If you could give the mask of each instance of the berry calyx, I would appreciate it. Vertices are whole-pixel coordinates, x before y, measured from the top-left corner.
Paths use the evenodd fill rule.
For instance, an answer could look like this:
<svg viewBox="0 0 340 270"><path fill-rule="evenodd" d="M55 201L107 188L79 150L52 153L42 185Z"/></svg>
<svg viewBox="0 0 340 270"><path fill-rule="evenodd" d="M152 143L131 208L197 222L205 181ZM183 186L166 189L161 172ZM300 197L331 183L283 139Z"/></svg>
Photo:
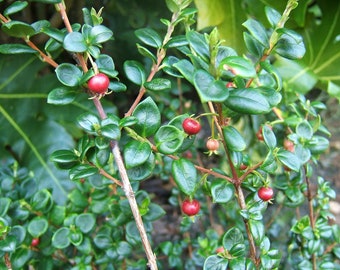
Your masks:
<svg viewBox="0 0 340 270"><path fill-rule="evenodd" d="M31 246L34 247L38 246L40 242L40 239L38 238L33 238L31 242Z"/></svg>
<svg viewBox="0 0 340 270"><path fill-rule="evenodd" d="M201 124L196 120L192 118L187 118L183 121L182 126L186 134L187 133L189 135L194 135L198 133L201 129Z"/></svg>
<svg viewBox="0 0 340 270"><path fill-rule="evenodd" d="M216 139L211 138L207 140L206 145L206 146L208 150L213 152L217 150L218 150L219 146L219 141Z"/></svg>
<svg viewBox="0 0 340 270"><path fill-rule="evenodd" d="M194 216L199 212L200 208L200 203L199 201L195 199L189 200L190 199L185 199L182 204L182 209L183 213L189 216Z"/></svg>
<svg viewBox="0 0 340 270"><path fill-rule="evenodd" d="M106 75L102 73L98 73L89 79L88 84L88 86L89 90L95 93L100 94L104 94L108 89L110 81L107 75Z"/></svg>
<svg viewBox="0 0 340 270"><path fill-rule="evenodd" d="M258 190L258 194L259 198L263 200L264 201L268 201L272 199L274 195L274 192L272 188L270 187L262 187Z"/></svg>

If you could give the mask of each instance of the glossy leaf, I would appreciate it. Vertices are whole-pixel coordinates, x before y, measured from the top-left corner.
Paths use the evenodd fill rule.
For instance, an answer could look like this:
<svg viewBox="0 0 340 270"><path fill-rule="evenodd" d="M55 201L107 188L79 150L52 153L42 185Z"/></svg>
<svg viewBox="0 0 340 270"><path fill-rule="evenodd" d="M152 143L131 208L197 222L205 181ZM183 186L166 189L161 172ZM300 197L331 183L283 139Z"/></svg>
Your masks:
<svg viewBox="0 0 340 270"><path fill-rule="evenodd" d="M215 255L211 255L206 259L204 263L203 270L222 270L227 269L229 261L228 259L220 257L221 256Z"/></svg>
<svg viewBox="0 0 340 270"><path fill-rule="evenodd" d="M95 63L100 71L110 76L110 77L114 77L117 75L115 70L115 66L113 60L111 56L104 54L99 54L101 55L97 58Z"/></svg>
<svg viewBox="0 0 340 270"><path fill-rule="evenodd" d="M299 158L295 155L289 151L280 149L277 154L276 156L284 165L293 170L298 172L299 171L301 166L301 162Z"/></svg>
<svg viewBox="0 0 340 270"><path fill-rule="evenodd" d="M69 246L70 244L69 236L70 234L70 229L66 227L60 227L53 235L52 240L52 244L55 248L62 249L63 249Z"/></svg>
<svg viewBox="0 0 340 270"><path fill-rule="evenodd" d="M265 228L262 222L263 221L251 220L253 219L249 220L250 230L253 236L255 241L257 244L258 245L260 244L265 236Z"/></svg>
<svg viewBox="0 0 340 270"><path fill-rule="evenodd" d="M172 154L176 152L181 146L186 135L185 135L183 131L171 125L164 125L159 128L156 133L154 137L155 143L156 146L158 151L164 154Z"/></svg>
<svg viewBox="0 0 340 270"><path fill-rule="evenodd" d="M161 78L156 78L149 82L145 82L144 85L148 90L156 91L160 91L168 89L172 88L171 87L171 81L167 79Z"/></svg>
<svg viewBox="0 0 340 270"><path fill-rule="evenodd" d="M119 126L116 124L105 124L107 125L102 125L100 129L100 134L105 137L112 140L118 140L120 138L121 134Z"/></svg>
<svg viewBox="0 0 340 270"><path fill-rule="evenodd" d="M15 54L32 53L37 53L37 51L26 45L22 44L1 44L0 47L0 53L3 54Z"/></svg>
<svg viewBox="0 0 340 270"><path fill-rule="evenodd" d="M138 122L133 126L134 130L140 135L144 137L147 137L155 134L158 129L160 125L161 115L160 117L160 112L156 104L152 99L151 97L147 97L147 98L138 104L134 111L132 115L136 118Z"/></svg>
<svg viewBox="0 0 340 270"><path fill-rule="evenodd" d="M32 256L33 255L31 250L24 248L22 248L18 250L11 256L11 262L13 269L19 269L25 266L29 260Z"/></svg>
<svg viewBox="0 0 340 270"><path fill-rule="evenodd" d="M79 179L86 178L97 173L98 173L98 168L94 167L90 165L85 164L81 164L72 168L69 172L69 173L71 180L75 180Z"/></svg>
<svg viewBox="0 0 340 270"><path fill-rule="evenodd" d="M155 64L157 61L156 56L148 49L146 47L142 46L141 45L137 43L136 45L139 53L145 57L150 58Z"/></svg>
<svg viewBox="0 0 340 270"><path fill-rule="evenodd" d="M0 217L1 217L5 216L9 208L11 201L9 198L2 197L1 199L0 197Z"/></svg>
<svg viewBox="0 0 340 270"><path fill-rule="evenodd" d="M75 100L76 96L76 92L66 87L59 87L54 89L48 94L47 103L57 105L64 105L72 103Z"/></svg>
<svg viewBox="0 0 340 270"><path fill-rule="evenodd" d="M94 215L90 213L83 213L79 215L78 215L75 220L75 225L79 228L81 232L85 233L89 233L95 226L96 224L96 220Z"/></svg>
<svg viewBox="0 0 340 270"><path fill-rule="evenodd" d="M145 71L143 65L136 61L132 60L127 60L129 61L125 61L123 67L126 75L130 81L138 85L143 85L146 80L146 76Z"/></svg>
<svg viewBox="0 0 340 270"><path fill-rule="evenodd" d="M235 89L230 92L229 97L224 103L227 107L237 112L247 114L260 114L264 113L269 112L270 106L265 96L255 89L248 88L246 89Z"/></svg>
<svg viewBox="0 0 340 270"><path fill-rule="evenodd" d="M243 58L244 57L234 56L229 56L221 61L219 65L221 69L229 72L234 76L239 76L245 78L252 78L256 76L256 73L254 65L249 61Z"/></svg>
<svg viewBox="0 0 340 270"><path fill-rule="evenodd" d="M155 157L153 153L151 153L146 161L142 164L131 168L127 170L128 175L130 179L136 181L140 181L144 180L149 177L152 173L155 167Z"/></svg>
<svg viewBox="0 0 340 270"><path fill-rule="evenodd" d="M191 83L194 84L193 78L192 74L193 75L195 71L194 65L193 67L192 63L185 59L182 59L172 65L184 76L184 78L187 80Z"/></svg>
<svg viewBox="0 0 340 270"><path fill-rule="evenodd" d="M77 86L80 80L83 73L78 67L72 64L66 63L62 63L64 64L60 64L55 70L57 77L60 82L66 86L68 86L72 87Z"/></svg>
<svg viewBox="0 0 340 270"><path fill-rule="evenodd" d="M2 24L2 31L6 33L8 35L14 37L21 38L25 38L31 36L35 34L35 29L30 25L23 22L12 20Z"/></svg>
<svg viewBox="0 0 340 270"><path fill-rule="evenodd" d="M144 43L152 47L159 48L162 46L162 40L158 33L152 29L150 28L142 28L135 31L136 36Z"/></svg>
<svg viewBox="0 0 340 270"><path fill-rule="evenodd" d="M28 4L26 1L15 1L3 11L3 15L7 16L15 13L19 12L25 8Z"/></svg>
<svg viewBox="0 0 340 270"><path fill-rule="evenodd" d="M199 180L197 176L197 171L192 162L188 160L182 158L177 160L173 161L172 166L172 173L175 181L180 190L184 193L189 196L193 195L196 189L199 182Z"/></svg>
<svg viewBox="0 0 340 270"><path fill-rule="evenodd" d="M63 42L63 47L67 50L73 52L80 53L85 52L88 48L87 44L82 34L78 32L71 32L66 35Z"/></svg>
<svg viewBox="0 0 340 270"><path fill-rule="evenodd" d="M223 236L222 241L223 247L228 250L232 249L233 246L244 243L244 238L242 232L236 227L229 229Z"/></svg>
<svg viewBox="0 0 340 270"><path fill-rule="evenodd" d="M271 26L274 27L277 25L281 18L281 14L278 11L271 7L267 6L265 8L265 13L268 20Z"/></svg>
<svg viewBox="0 0 340 270"><path fill-rule="evenodd" d="M198 70L194 73L194 77L193 82L202 102L214 101L215 102L222 102L224 101L228 98L229 94L229 90L225 87L225 83L221 81L217 80L216 80L207 72L203 70Z"/></svg>
<svg viewBox="0 0 340 270"><path fill-rule="evenodd" d="M16 240L15 236L7 236L6 238L1 241L0 242L0 250L3 252L14 252L16 248Z"/></svg>
<svg viewBox="0 0 340 270"><path fill-rule="evenodd" d="M262 132L264 140L266 144L270 149L274 149L275 148L277 144L276 137L273 131L272 132L272 128L267 125L263 125L262 128Z"/></svg>
<svg viewBox="0 0 340 270"><path fill-rule="evenodd" d="M223 127L223 135L226 142L227 146L229 150L238 152L243 151L246 147L246 143L244 139L237 129L232 126L225 126L227 127Z"/></svg>
<svg viewBox="0 0 340 270"><path fill-rule="evenodd" d="M296 128L296 134L301 138L305 140L310 140L312 138L313 134L313 129L311 125L306 121L302 121L304 122L299 123L297 127Z"/></svg>
<svg viewBox="0 0 340 270"><path fill-rule="evenodd" d="M149 143L145 142L141 142L133 140L124 146L124 157L126 168L130 168L135 167L142 164L147 161L152 151L151 152L151 147Z"/></svg>
<svg viewBox="0 0 340 270"><path fill-rule="evenodd" d="M112 38L113 34L113 33L110 29L103 25L96 25L92 27L90 33L91 42L92 44L103 43L107 41Z"/></svg>
<svg viewBox="0 0 340 270"><path fill-rule="evenodd" d="M41 217L36 217L30 221L27 229L31 236L35 238L38 238L46 232L48 228L48 222L45 218Z"/></svg>
<svg viewBox="0 0 340 270"><path fill-rule="evenodd" d="M218 203L225 203L230 201L234 196L234 188L232 184L227 181L223 179L215 179L211 184L211 193L213 198L213 202Z"/></svg>
<svg viewBox="0 0 340 270"><path fill-rule="evenodd" d="M206 61L208 61L210 57L209 48L209 47L204 35L195 31L188 31L186 35L189 44L192 48L200 57Z"/></svg>
<svg viewBox="0 0 340 270"><path fill-rule="evenodd" d="M280 34L282 31L282 34L274 49L275 52L284 57L290 59L301 59L304 55L306 51L303 41L302 37L298 34L292 30L280 29L279 32Z"/></svg>
<svg viewBox="0 0 340 270"><path fill-rule="evenodd" d="M267 32L263 25L259 22L254 19L250 18L245 22L243 24L244 27L246 27L250 34L266 48L269 48L269 40Z"/></svg>

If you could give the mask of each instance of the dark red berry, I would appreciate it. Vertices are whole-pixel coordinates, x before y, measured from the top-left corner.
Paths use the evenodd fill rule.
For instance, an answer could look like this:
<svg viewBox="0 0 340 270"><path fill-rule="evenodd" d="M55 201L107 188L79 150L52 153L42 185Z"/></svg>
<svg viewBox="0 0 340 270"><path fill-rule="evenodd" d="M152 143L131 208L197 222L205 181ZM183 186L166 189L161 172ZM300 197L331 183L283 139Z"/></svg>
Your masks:
<svg viewBox="0 0 340 270"><path fill-rule="evenodd" d="M104 94L107 90L109 86L110 81L107 75L106 75L102 73L98 73L89 79L88 83L88 87L92 92L100 94Z"/></svg>
<svg viewBox="0 0 340 270"><path fill-rule="evenodd" d="M272 199L274 195L274 192L272 188L270 187L262 187L258 190L258 194L259 198L263 200L264 201L268 201Z"/></svg>
<svg viewBox="0 0 340 270"><path fill-rule="evenodd" d="M245 170L249 167L248 166L242 163L239 168L241 169L239 170Z"/></svg>
<svg viewBox="0 0 340 270"><path fill-rule="evenodd" d="M182 205L182 209L183 213L189 216L194 216L199 212L200 208L200 202L197 200L195 199L191 200L187 199L183 201Z"/></svg>
<svg viewBox="0 0 340 270"><path fill-rule="evenodd" d="M201 127L200 123L196 120L192 118L187 118L183 121L182 126L185 132L189 135L194 135L198 133L201 129Z"/></svg>
<svg viewBox="0 0 340 270"><path fill-rule="evenodd" d="M211 138L207 140L206 145L207 149L210 151L216 151L219 147L219 141L216 139Z"/></svg>
<svg viewBox="0 0 340 270"><path fill-rule="evenodd" d="M291 152L294 152L295 148L295 146L293 142L287 139L284 139L283 145L285 149Z"/></svg>
<svg viewBox="0 0 340 270"><path fill-rule="evenodd" d="M40 239L38 238L33 238L31 242L31 246L34 247L38 246L40 242Z"/></svg>

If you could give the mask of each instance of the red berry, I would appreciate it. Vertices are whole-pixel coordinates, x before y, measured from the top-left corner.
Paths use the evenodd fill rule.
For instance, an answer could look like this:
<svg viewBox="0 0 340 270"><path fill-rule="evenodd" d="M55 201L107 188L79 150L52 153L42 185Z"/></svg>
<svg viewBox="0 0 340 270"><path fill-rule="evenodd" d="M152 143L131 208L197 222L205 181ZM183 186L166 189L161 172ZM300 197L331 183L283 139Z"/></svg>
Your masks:
<svg viewBox="0 0 340 270"><path fill-rule="evenodd" d="M259 198L263 200L264 201L268 201L272 199L274 195L273 189L270 187L262 187L258 190L258 194Z"/></svg>
<svg viewBox="0 0 340 270"><path fill-rule="evenodd" d="M216 253L221 253L225 251L224 247L221 246L216 249Z"/></svg>
<svg viewBox="0 0 340 270"><path fill-rule="evenodd" d="M191 200L187 199L183 201L182 205L182 209L183 213L189 216L193 216L197 214L199 212L200 208L200 202L198 200L194 199L190 201Z"/></svg>
<svg viewBox="0 0 340 270"><path fill-rule="evenodd" d="M262 125L257 132L256 134L256 138L257 137L259 141L264 141L264 138L262 132Z"/></svg>
<svg viewBox="0 0 340 270"><path fill-rule="evenodd" d="M89 79L88 83L88 87L92 92L100 94L104 94L107 90L109 86L110 81L107 75L106 75L102 73L98 73Z"/></svg>
<svg viewBox="0 0 340 270"><path fill-rule="evenodd" d="M38 238L33 238L31 242L31 246L34 247L38 246L40 242L40 239Z"/></svg>
<svg viewBox="0 0 340 270"><path fill-rule="evenodd" d="M213 139L211 138L207 140L206 145L207 149L210 151L216 151L219 147L219 141L217 139Z"/></svg>
<svg viewBox="0 0 340 270"><path fill-rule="evenodd" d="M189 135L194 135L198 133L201 129L201 127L200 123L196 120L192 118L187 118L183 121L182 126L185 132Z"/></svg>
<svg viewBox="0 0 340 270"><path fill-rule="evenodd" d="M239 168L241 169L239 170L245 170L249 167L248 166L242 163Z"/></svg>
<svg viewBox="0 0 340 270"><path fill-rule="evenodd" d="M295 148L295 146L293 142L287 139L284 139L283 145L285 149L291 152L294 152Z"/></svg>

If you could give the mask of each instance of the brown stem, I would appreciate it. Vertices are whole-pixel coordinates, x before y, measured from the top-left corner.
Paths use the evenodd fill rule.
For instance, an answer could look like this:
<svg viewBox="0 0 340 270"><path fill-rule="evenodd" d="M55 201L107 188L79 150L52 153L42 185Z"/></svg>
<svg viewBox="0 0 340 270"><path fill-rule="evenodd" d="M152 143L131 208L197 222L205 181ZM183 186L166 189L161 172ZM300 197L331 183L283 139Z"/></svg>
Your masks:
<svg viewBox="0 0 340 270"><path fill-rule="evenodd" d="M10 254L6 253L5 252L4 257L5 264L8 270L12 270L12 267L9 255Z"/></svg>
<svg viewBox="0 0 340 270"><path fill-rule="evenodd" d="M29 40L25 40L26 44L38 52L40 56L43 61L49 64L55 68L58 67L58 64L50 57L41 51L34 43Z"/></svg>

